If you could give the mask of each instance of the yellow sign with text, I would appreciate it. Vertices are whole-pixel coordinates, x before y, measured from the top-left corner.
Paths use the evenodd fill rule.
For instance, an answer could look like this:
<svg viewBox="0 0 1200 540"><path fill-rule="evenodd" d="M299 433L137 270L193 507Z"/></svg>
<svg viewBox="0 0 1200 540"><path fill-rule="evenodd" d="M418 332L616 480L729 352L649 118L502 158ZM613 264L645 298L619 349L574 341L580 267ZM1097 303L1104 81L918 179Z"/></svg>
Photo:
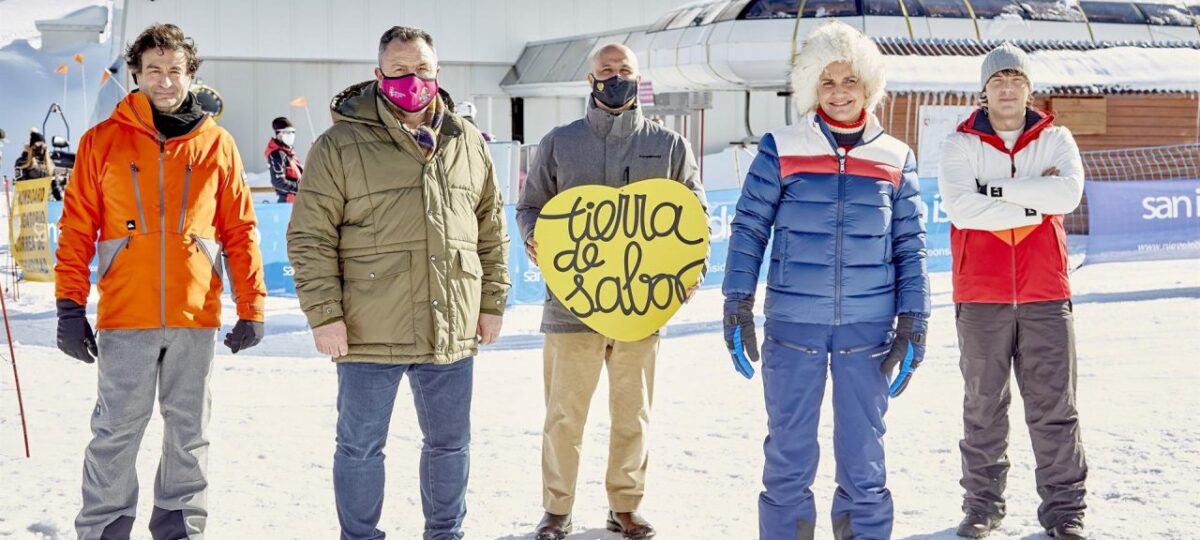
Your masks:
<svg viewBox="0 0 1200 540"><path fill-rule="evenodd" d="M53 282L54 255L50 248L48 213L48 204L51 188L51 178L45 178L16 181L9 225L11 251L18 266L23 272L23 279L29 281Z"/></svg>
<svg viewBox="0 0 1200 540"><path fill-rule="evenodd" d="M668 179L653 179L633 183L620 189L599 185L586 185L569 189L552 198L542 209L535 228L538 263L550 291L581 321L604 336L620 341L637 341L656 333L677 312L686 300L688 291L700 282L708 254L709 236L707 215L695 194L680 182Z"/></svg>

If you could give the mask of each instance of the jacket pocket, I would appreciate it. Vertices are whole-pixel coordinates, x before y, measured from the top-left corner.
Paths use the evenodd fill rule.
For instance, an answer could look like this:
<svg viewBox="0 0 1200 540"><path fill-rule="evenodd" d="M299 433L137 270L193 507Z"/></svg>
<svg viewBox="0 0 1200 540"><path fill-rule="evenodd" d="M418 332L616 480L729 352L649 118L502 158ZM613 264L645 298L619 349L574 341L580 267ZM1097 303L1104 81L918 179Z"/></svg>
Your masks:
<svg viewBox="0 0 1200 540"><path fill-rule="evenodd" d="M468 250L457 250L458 272L451 279L451 287L457 297L455 304L449 308L455 310L453 316L456 324L455 337L460 340L475 340L478 325L482 283L483 269L477 252Z"/></svg>
<svg viewBox="0 0 1200 540"><path fill-rule="evenodd" d="M861 355L865 354L865 358L880 358L889 353L891 349L892 339L889 339L880 343L876 343L840 349L839 353L844 356L857 355Z"/></svg>
<svg viewBox="0 0 1200 540"><path fill-rule="evenodd" d="M777 230L773 236L773 240L768 271L768 285L779 288L784 286L786 282L785 272L787 259L787 230Z"/></svg>
<svg viewBox="0 0 1200 540"><path fill-rule="evenodd" d="M97 243L98 266L98 280L104 278L111 269L113 264L122 251L127 249L132 236L126 236L124 237L101 241Z"/></svg>
<svg viewBox="0 0 1200 540"><path fill-rule="evenodd" d="M884 255L883 259L886 272L884 286L887 287L895 287L896 273L893 252L893 240L890 231L884 234Z"/></svg>
<svg viewBox="0 0 1200 540"><path fill-rule="evenodd" d="M205 238L194 234L190 237L198 247L208 262L213 272L219 279L223 279L223 271L224 267L220 260L221 244L213 239Z"/></svg>
<svg viewBox="0 0 1200 540"><path fill-rule="evenodd" d="M391 252L343 259L343 313L350 344L415 344L414 309L411 280L411 254L407 252Z"/></svg>
<svg viewBox="0 0 1200 540"><path fill-rule="evenodd" d="M802 345L786 342L771 335L768 335L765 340L779 346L792 350L801 352L808 355L818 355L820 351L815 348L809 347Z"/></svg>

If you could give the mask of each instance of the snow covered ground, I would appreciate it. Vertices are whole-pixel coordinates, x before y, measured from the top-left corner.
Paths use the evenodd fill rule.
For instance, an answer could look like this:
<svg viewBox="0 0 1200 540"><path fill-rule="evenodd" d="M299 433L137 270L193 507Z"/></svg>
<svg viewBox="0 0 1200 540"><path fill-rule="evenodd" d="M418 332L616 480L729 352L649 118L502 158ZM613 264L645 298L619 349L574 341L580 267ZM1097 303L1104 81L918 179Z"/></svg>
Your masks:
<svg viewBox="0 0 1200 540"><path fill-rule="evenodd" d="M1200 431L1197 425L1200 335L1200 260L1086 266L1074 274L1079 360L1079 401L1090 468L1088 524L1097 539L1195 539L1200 522ZM213 379L214 405L211 425L209 538L297 539L336 537L331 478L336 380L334 366L315 352L294 299L274 298L269 301L267 340L247 354L219 354ZM662 346L652 423L650 485L642 510L666 539L749 539L757 536L756 511L765 424L760 378L748 382L732 371L718 331L719 290L705 290L676 317ZM9 304L31 435L33 459L23 458L10 365L0 367L0 538L73 538L72 520L80 500L81 455L90 435L87 422L95 397L95 368L65 357L54 348L53 285L23 283L20 300ZM466 530L468 538L526 539L541 515L539 450L543 409L540 340L536 332L540 308L520 307L510 311L502 343L480 355L475 375L473 463ZM959 516L959 453L961 387L947 274L936 274L929 355L907 393L893 403L888 419L889 482L896 504L895 539L950 539ZM394 538L419 538L422 523L416 471L420 440L407 385L402 385L389 442L388 491L382 526ZM603 529L606 504L603 482L609 422L603 381L595 398L585 444L573 539L615 539ZM1014 400L1011 444L1010 515L994 538L1044 539L1037 521L1032 458L1019 400ZM144 487L134 537L144 538L162 425L156 416L145 435L138 468ZM815 488L821 508L827 509L834 488L828 391L820 432L825 450ZM823 515L818 537L830 537L828 518Z"/></svg>

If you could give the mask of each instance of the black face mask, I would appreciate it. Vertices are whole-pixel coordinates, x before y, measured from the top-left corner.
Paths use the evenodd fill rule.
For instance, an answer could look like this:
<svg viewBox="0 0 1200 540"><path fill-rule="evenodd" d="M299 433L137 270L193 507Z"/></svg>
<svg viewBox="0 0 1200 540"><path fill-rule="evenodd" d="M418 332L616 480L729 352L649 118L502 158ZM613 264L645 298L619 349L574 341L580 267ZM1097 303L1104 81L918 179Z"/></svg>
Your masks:
<svg viewBox="0 0 1200 540"><path fill-rule="evenodd" d="M592 96L600 103L611 109L619 109L637 96L638 88L637 80L621 78L618 74L604 80L594 80L592 87Z"/></svg>

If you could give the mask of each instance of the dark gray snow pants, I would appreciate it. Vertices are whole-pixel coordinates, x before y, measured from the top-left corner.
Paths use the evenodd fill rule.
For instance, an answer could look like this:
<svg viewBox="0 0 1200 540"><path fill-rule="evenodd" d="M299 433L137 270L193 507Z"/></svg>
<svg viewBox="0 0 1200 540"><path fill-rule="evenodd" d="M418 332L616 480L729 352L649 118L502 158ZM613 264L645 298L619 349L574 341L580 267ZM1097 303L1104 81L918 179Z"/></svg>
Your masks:
<svg viewBox="0 0 1200 540"><path fill-rule="evenodd" d="M1006 511L1003 493L1010 464L1007 455L1009 428L1008 411L1011 400L1010 373L1014 373L1025 407L1025 421L1029 429L1037 468L1035 472L1038 493L1042 500L1038 513L1040 523L1048 529L1072 517L1082 518L1085 507L1085 483L1087 471L1076 407L1076 367L1072 307L1069 300L1016 304L965 303L956 305L956 322L961 353L960 366L965 385L964 412L964 437L960 443L963 473L961 484L965 490L963 510L1003 515Z"/></svg>

